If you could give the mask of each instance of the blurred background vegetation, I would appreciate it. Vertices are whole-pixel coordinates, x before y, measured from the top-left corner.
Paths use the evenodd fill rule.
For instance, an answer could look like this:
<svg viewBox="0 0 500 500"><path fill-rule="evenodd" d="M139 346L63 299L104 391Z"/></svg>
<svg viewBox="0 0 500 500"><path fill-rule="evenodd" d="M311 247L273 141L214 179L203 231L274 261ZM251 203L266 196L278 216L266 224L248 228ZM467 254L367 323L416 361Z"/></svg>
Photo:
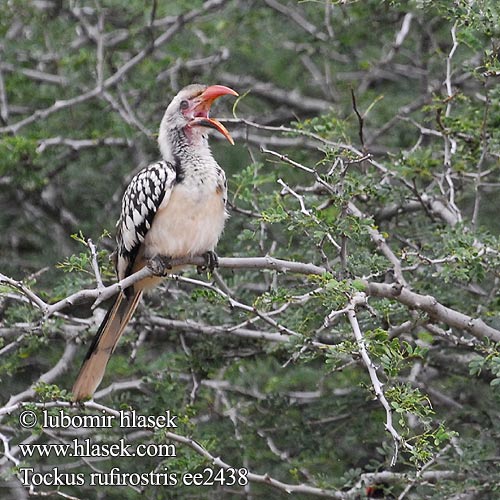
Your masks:
<svg viewBox="0 0 500 500"><path fill-rule="evenodd" d="M241 94L236 104L221 98L211 114L223 117L236 142L235 148L213 136L213 153L228 175L230 219L217 251L221 257L270 256L324 266L329 273L313 277L272 271L222 270L205 278L188 269L183 275L210 283L249 308L232 305L214 289L170 279L144 303L114 355L96 400L114 409L133 408L155 416L168 409L180 417L179 434L191 437L224 462L295 485L306 484L312 489L295 492L295 497L485 499L498 497L500 334L488 337L423 309L420 303L403 304L394 297L374 298L356 312L367 348L394 414L395 426L404 441L393 467L394 442L384 428L387 417L376 396L349 322L341 311L368 282L403 285L473 319L477 317L499 330L499 169L500 139L499 42L500 8L495 0L336 1L250 0L131 1L0 0L0 356L1 404L65 399L104 309L91 310L91 302L71 306L47 319L35 305L26 288L50 304L96 284L88 238L95 242L105 283L114 282L114 272L108 260L123 192L132 175L158 157L155 134L165 108L180 88L192 82L229 85ZM252 481L248 487L154 488L37 487L34 492L90 498L286 498L286 490ZM114 441L124 433L117 429L79 433L22 431L15 414L2 416L1 435L8 437L13 456L41 472L57 465L68 471L90 471L88 463L52 458L24 460L15 446L21 442L64 442L75 436ZM201 470L209 462L189 448L178 445L176 458L102 459L92 462L100 470L147 471L166 466L172 472ZM1 459L0 497L25 498L31 493L17 481L13 461L6 455ZM153 435L127 434L127 440L169 442L160 431ZM386 241L393 260L373 232Z"/></svg>

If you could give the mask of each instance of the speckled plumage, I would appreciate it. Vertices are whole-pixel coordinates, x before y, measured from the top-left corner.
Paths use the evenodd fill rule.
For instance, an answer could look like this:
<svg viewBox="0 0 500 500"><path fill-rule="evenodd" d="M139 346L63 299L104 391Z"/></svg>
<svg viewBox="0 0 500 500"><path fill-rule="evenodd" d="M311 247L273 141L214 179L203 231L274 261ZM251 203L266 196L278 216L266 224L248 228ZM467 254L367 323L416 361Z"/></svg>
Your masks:
<svg viewBox="0 0 500 500"><path fill-rule="evenodd" d="M207 149L204 155L178 155L176 165L166 161L160 161L150 165L138 173L132 180L123 196L121 216L117 224L117 243L118 257L116 266L118 278L122 279L139 267L138 258L148 260L160 255L174 258L191 255L200 255L208 251L213 251L222 232L227 215L225 208L227 196L227 186L224 172L215 161Z"/></svg>
<svg viewBox="0 0 500 500"><path fill-rule="evenodd" d="M160 161L146 167L133 177L124 194L122 201L121 215L117 223L117 249L118 257L116 267L118 279L122 279L130 273L140 247L147 233L150 229L157 211L165 197L171 190L176 180L175 170L167 161Z"/></svg>

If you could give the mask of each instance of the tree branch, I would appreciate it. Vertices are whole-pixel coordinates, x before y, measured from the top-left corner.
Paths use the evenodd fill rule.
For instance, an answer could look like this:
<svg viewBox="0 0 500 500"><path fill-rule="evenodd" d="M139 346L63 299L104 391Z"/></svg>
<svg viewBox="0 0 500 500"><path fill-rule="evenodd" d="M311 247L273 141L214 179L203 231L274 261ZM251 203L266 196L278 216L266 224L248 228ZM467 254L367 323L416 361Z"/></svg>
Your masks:
<svg viewBox="0 0 500 500"><path fill-rule="evenodd" d="M256 474L249 471L247 477L249 481L264 484L289 494L298 493L308 494L320 497L343 500L349 498L343 492L314 487L304 484L297 485L286 483L273 478L267 474ZM188 447L204 458L213 465L225 469L235 469L236 467L227 463L220 458L211 453L194 439L178 434L169 431L162 434L164 438ZM81 406L111 415L120 419L121 412L112 408L93 401L80 403ZM38 408L75 408L75 404L64 401L56 401L44 403L30 403ZM0 408L0 415L9 414L23 407L23 402L18 402L14 404L8 404L4 408ZM156 429L151 429L152 434Z"/></svg>
<svg viewBox="0 0 500 500"><path fill-rule="evenodd" d="M394 299L410 308L426 312L431 318L447 324L450 326L466 331L478 339L482 339L487 338L496 342L500 342L500 332L486 324L482 319L469 316L453 309L447 307L438 302L435 297L428 295L422 295L409 290L397 284L392 284L365 282L366 287L365 292L369 295L376 297L381 297Z"/></svg>
<svg viewBox="0 0 500 500"><path fill-rule="evenodd" d="M365 293L372 296L390 298L399 302L412 309L420 310L428 313L431 318L467 332L479 339L488 338L496 342L500 342L500 331L488 325L481 318L474 318L439 303L435 297L414 292L399 283L393 284L377 283L364 280ZM19 289L21 293L29 298L35 306L42 310L46 318L70 306L87 301L94 300L95 306L137 282L143 279L153 276L153 272L148 267L144 268L119 282L101 289L100 288L81 290L52 305L47 304L22 283L0 274L0 283L6 283ZM308 275L321 275L327 272L325 268L314 264L289 261L266 256L243 258L233 257L219 258L219 267L228 269L269 270L287 273L287 272ZM203 256L181 259L176 259L171 262L172 266L204 265Z"/></svg>
<svg viewBox="0 0 500 500"><path fill-rule="evenodd" d="M394 453L391 462L391 468L396 464L400 444L409 449L414 449L411 445L404 441L393 425L392 416L392 410L384 394L381 383L378 378L376 368L368 353L363 336L360 329L356 314L356 307L366 303L366 296L362 293L357 293L351 300L346 310L347 315L359 349L360 354L369 374L373 389L377 398L383 407L386 413L386 419L385 428L390 433L393 438L394 444Z"/></svg>
<svg viewBox="0 0 500 500"><path fill-rule="evenodd" d="M31 115L11 125L0 128L0 133L9 133L14 134L24 127L39 120L43 120L55 112L68 108L86 101L100 95L102 91L116 85L133 68L142 61L154 50L165 44L187 24L202 15L212 10L219 8L225 4L229 0L207 0L201 8L192 10L177 16L175 20L170 27L154 40L151 47L147 47L143 49L121 66L116 72L94 88L72 98L64 100L58 100L52 105L44 109L37 110Z"/></svg>

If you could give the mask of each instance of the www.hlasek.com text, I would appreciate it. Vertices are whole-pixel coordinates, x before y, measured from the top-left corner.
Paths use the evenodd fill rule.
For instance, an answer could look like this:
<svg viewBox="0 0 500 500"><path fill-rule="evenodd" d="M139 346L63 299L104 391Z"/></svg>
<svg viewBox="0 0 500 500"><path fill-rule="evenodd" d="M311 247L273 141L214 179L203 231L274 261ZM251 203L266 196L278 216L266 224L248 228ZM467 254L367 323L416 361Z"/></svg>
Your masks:
<svg viewBox="0 0 500 500"><path fill-rule="evenodd" d="M20 454L24 457L32 457L36 456L45 457L53 456L58 457L81 457L85 458L94 457L163 457L177 457L176 448L175 444L159 443L141 443L134 445L126 442L124 437L113 443L93 442L88 438L81 440L75 438L69 443L19 443Z"/></svg>

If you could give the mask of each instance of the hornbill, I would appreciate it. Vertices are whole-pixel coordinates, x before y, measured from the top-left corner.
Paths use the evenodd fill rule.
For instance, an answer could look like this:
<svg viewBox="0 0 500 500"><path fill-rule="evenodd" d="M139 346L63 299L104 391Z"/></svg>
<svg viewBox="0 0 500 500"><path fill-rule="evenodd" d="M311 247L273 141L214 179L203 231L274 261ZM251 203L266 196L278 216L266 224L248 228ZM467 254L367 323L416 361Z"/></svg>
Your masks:
<svg viewBox="0 0 500 500"><path fill-rule="evenodd" d="M193 84L182 89L173 99L166 110L159 128L158 145L163 159L144 168L133 177L123 196L120 217L117 223L117 245L115 260L117 279L121 280L145 266L168 266L169 259L205 255L208 265L213 265L216 258L214 251L224 226L227 215L226 209L227 187L225 173L213 157L209 148L207 133L210 128L219 132L233 145L233 140L225 127L216 119L209 117L209 111L213 101L223 95L238 95L233 89L219 85L208 86ZM138 282L119 293L100 326L93 340L72 390L73 399L77 401L91 397L102 380L107 363L136 308L144 291L158 283L162 278L152 277Z"/></svg>

